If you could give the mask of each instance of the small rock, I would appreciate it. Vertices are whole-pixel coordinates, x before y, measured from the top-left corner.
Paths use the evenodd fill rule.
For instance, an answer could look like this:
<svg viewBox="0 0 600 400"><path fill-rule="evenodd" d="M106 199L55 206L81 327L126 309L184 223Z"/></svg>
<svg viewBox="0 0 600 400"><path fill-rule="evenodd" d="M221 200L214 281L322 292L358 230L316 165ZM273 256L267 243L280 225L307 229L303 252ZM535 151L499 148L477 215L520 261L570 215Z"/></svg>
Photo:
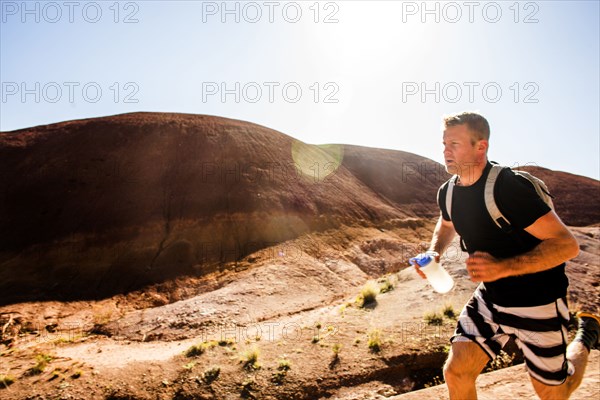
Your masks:
<svg viewBox="0 0 600 400"><path fill-rule="evenodd" d="M381 395L385 397L389 397L397 394L397 392L391 387L383 387L377 391L377 394Z"/></svg>

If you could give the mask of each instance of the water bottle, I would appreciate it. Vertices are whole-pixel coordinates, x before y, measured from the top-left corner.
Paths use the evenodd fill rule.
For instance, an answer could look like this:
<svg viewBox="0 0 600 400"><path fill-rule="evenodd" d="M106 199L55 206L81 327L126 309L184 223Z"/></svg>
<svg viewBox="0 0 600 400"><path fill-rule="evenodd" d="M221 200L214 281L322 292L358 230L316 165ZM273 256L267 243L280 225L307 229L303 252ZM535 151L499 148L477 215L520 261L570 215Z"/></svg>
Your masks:
<svg viewBox="0 0 600 400"><path fill-rule="evenodd" d="M454 284L452 277L448 273L436 260L438 253L429 250L428 252L419 254L408 261L413 265L418 265L423 273L425 274L429 282L432 286L434 290L440 293L445 293L451 290Z"/></svg>

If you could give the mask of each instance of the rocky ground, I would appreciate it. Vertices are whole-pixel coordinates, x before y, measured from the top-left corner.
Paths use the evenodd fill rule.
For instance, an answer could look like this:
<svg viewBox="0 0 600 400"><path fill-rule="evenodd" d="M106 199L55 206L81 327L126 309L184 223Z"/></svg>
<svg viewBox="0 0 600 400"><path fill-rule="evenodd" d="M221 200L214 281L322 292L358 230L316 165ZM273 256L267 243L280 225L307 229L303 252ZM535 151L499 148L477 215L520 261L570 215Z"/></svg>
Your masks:
<svg viewBox="0 0 600 400"><path fill-rule="evenodd" d="M382 399L437 383L455 321L445 315L437 326L425 322L426 313L458 312L476 285L466 279L463 253L447 251L444 264L457 282L450 294L437 294L408 267L406 261L429 236L433 221L413 221L410 229L404 225L389 229L349 228L314 234L250 255L250 259L208 277L184 279L146 290L97 301L26 303L2 307L2 337L0 371L6 386L0 393L6 399L99 399L159 399L180 398L228 399L241 398L274 399ZM571 282L570 302L573 307L598 306L600 273L598 266L600 228L574 228L583 252L567 266ZM480 377L481 392L489 398L507 399L532 397L525 374L512 375L508 383L506 373ZM362 308L357 297L368 281L382 288L391 284L393 290L377 295L376 301ZM581 399L598 389L597 353L592 360L587 383L574 398ZM411 398L444 398L442 388L429 392L414 392ZM291 255L291 248L306 250Z"/></svg>

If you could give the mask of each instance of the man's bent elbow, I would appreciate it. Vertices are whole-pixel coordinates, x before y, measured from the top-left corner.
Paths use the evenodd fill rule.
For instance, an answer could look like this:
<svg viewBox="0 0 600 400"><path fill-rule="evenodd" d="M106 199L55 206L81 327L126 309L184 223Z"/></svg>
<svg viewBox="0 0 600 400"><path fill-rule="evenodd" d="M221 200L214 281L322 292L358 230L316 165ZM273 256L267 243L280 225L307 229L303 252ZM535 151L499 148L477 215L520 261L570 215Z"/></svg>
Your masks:
<svg viewBox="0 0 600 400"><path fill-rule="evenodd" d="M569 255L567 260L570 260L577 257L579 255L580 249L579 244L575 238L575 237L571 236L568 246L568 253Z"/></svg>
<svg viewBox="0 0 600 400"><path fill-rule="evenodd" d="M580 251L579 243L573 234L568 230L564 230L559 242L556 243L559 247L563 258L565 262L574 258L578 256Z"/></svg>

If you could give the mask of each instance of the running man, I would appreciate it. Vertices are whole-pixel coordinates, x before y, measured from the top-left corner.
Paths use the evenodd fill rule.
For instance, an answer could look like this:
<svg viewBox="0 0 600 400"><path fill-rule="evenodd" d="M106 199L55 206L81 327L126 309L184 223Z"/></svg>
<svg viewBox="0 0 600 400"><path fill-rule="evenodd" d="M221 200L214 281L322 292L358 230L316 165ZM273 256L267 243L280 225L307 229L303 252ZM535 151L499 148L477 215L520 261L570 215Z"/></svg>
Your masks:
<svg viewBox="0 0 600 400"><path fill-rule="evenodd" d="M579 331L573 342L567 346L567 328L569 313L566 300L568 281L565 271L565 262L579 254L579 246L573 235L556 214L537 194L529 182L508 169L502 169L495 183L494 195L497 206L513 227L513 232L508 233L493 222L485 205L484 189L487 176L492 166L487 157L490 131L488 121L480 114L465 112L444 118L443 140L446 171L458 176L453 189L450 214L446 208L447 182L439 188L438 199L441 214L434 232L429 250L442 254L457 232L460 236L463 248L469 255L466 266L471 280L480 284L460 314L454 335L451 340L451 350L444 367L444 377L452 399L477 399L475 381L488 361L496 357L510 337L514 338L523 353L533 387L541 399L567 399L580 383L584 373L590 349L597 344L600 329L598 316L590 313L579 313Z"/></svg>

